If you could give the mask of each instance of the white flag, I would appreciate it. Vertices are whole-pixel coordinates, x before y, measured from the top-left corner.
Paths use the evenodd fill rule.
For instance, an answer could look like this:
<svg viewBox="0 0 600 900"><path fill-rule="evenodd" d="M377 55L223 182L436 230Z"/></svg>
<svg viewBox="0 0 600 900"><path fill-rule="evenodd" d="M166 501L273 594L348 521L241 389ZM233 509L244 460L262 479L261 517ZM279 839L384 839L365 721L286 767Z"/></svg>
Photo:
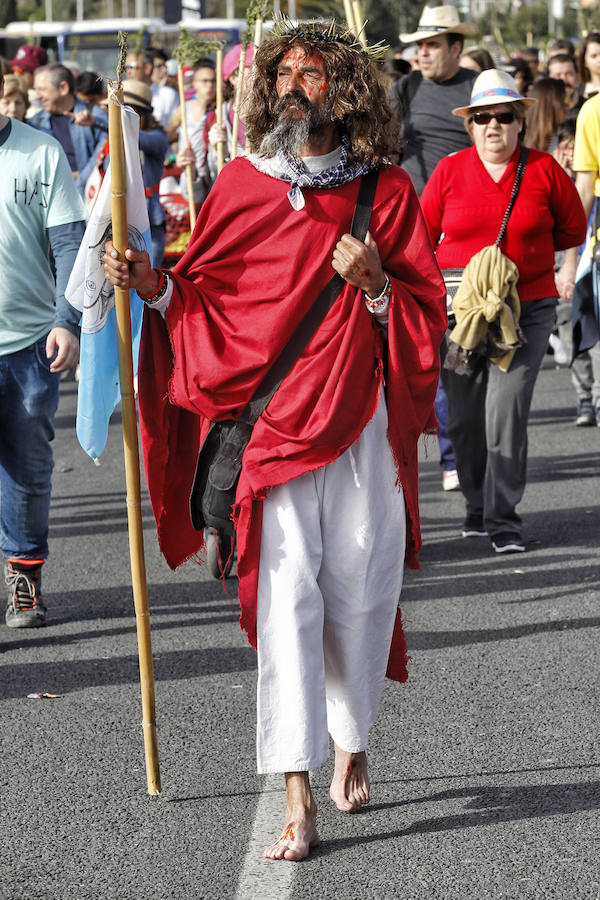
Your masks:
<svg viewBox="0 0 600 900"><path fill-rule="evenodd" d="M77 421L77 435L82 448L93 458L99 457L106 444L110 416L121 397L120 393L114 288L105 278L102 261L106 241L112 237L111 202L111 173L109 164L88 223L65 294L69 302L82 313ZM122 107L121 115L126 164L128 243L130 248L151 251L150 229L139 154L139 117L130 107ZM143 303L132 289L130 296L134 373L136 373L143 308Z"/></svg>

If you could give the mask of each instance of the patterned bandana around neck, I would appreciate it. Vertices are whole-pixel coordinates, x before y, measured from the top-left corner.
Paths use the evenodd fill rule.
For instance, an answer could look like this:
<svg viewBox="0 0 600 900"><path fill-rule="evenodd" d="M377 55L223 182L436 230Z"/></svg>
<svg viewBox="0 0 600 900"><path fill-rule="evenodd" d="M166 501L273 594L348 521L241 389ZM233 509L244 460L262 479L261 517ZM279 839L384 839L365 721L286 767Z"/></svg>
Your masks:
<svg viewBox="0 0 600 900"><path fill-rule="evenodd" d="M342 135L341 148L339 161L333 166L317 173L308 172L301 159L292 157L279 151L273 160L263 160L253 154L250 160L256 168L282 180L292 182L287 196L293 209L298 211L305 207L305 200L302 191L303 187L318 188L331 188L340 186L356 179L369 171L371 167L365 163L348 164L348 152L350 145L347 135Z"/></svg>

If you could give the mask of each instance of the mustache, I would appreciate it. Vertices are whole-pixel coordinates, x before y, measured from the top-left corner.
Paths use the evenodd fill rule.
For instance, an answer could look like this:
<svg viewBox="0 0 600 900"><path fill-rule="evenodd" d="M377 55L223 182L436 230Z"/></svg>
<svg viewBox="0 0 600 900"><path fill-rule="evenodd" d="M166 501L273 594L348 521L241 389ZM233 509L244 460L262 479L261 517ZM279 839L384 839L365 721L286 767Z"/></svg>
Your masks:
<svg viewBox="0 0 600 900"><path fill-rule="evenodd" d="M293 105L305 112L309 113L311 110L311 104L307 97L300 92L292 91L279 98L274 108L274 113L278 115L290 106Z"/></svg>

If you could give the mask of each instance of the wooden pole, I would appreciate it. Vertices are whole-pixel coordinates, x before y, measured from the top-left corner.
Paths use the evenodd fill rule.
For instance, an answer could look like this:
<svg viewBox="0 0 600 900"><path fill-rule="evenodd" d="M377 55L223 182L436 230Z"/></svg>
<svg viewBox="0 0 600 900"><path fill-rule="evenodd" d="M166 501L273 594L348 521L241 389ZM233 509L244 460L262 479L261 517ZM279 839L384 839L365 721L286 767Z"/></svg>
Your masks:
<svg viewBox="0 0 600 900"><path fill-rule="evenodd" d="M219 125L223 125L223 75L222 71L223 59L223 48L216 50L216 120ZM219 173L224 167L224 143L220 140L217 144L218 169Z"/></svg>
<svg viewBox="0 0 600 900"><path fill-rule="evenodd" d="M255 50L259 47L262 42L263 28L263 19L261 15L259 15L256 20L255 26L254 43Z"/></svg>
<svg viewBox="0 0 600 900"><path fill-rule="evenodd" d="M344 7L346 22L349 30L353 32L356 36L357 31L357 27L354 18L354 14L351 0L344 0Z"/></svg>
<svg viewBox="0 0 600 900"><path fill-rule="evenodd" d="M240 55L240 59L238 69L238 76L236 88L233 123L232 124L232 145L230 158L235 159L237 155L237 147L239 126L241 102L244 81L245 69L246 47L242 44Z"/></svg>
<svg viewBox="0 0 600 900"><path fill-rule="evenodd" d="M143 538L138 438L135 402L133 387L133 372L129 294L128 288L115 287L115 293L119 370L122 401L123 434L127 495L127 504L130 557L138 646L146 770L148 793L155 796L161 791L156 725L154 679ZM126 193L126 165L121 120L122 90L118 82L111 85L109 91L109 135L112 205L112 220L113 242L121 260L125 259L124 253L128 246Z"/></svg>
<svg viewBox="0 0 600 900"><path fill-rule="evenodd" d="M355 28L355 34L359 39L363 47L367 46L365 30L366 23L364 22L361 11L359 0L352 0L352 5Z"/></svg>
<svg viewBox="0 0 600 900"><path fill-rule="evenodd" d="M262 42L263 36L263 18L260 13L257 17L255 24L254 39L254 54L256 51ZM247 156L250 152L250 145L246 137L245 146L245 152Z"/></svg>
<svg viewBox="0 0 600 900"><path fill-rule="evenodd" d="M185 96L182 65L179 61L177 64L177 75L181 114L181 124L184 142L186 148L189 142L186 111L185 104ZM193 196L193 187L192 166L189 164L185 166L188 192L188 201L191 231L194 230L196 219L196 207Z"/></svg>

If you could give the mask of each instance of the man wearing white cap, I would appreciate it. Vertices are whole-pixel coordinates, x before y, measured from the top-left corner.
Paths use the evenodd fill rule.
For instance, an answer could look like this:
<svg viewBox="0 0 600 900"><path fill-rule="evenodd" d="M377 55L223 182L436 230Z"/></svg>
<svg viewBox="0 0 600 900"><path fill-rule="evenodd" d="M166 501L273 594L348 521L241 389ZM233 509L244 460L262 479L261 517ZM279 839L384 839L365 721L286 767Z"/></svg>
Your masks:
<svg viewBox="0 0 600 900"><path fill-rule="evenodd" d="M424 6L416 32L400 35L402 43L417 43L417 59L420 71L412 73L392 87L389 99L402 125L402 130L405 146L401 165L408 172L419 195L436 164L445 156L469 146L471 140L451 112L453 108L468 103L476 73L460 67L458 61L462 52L464 36L474 36L476 29L472 24L461 23L454 5Z"/></svg>

